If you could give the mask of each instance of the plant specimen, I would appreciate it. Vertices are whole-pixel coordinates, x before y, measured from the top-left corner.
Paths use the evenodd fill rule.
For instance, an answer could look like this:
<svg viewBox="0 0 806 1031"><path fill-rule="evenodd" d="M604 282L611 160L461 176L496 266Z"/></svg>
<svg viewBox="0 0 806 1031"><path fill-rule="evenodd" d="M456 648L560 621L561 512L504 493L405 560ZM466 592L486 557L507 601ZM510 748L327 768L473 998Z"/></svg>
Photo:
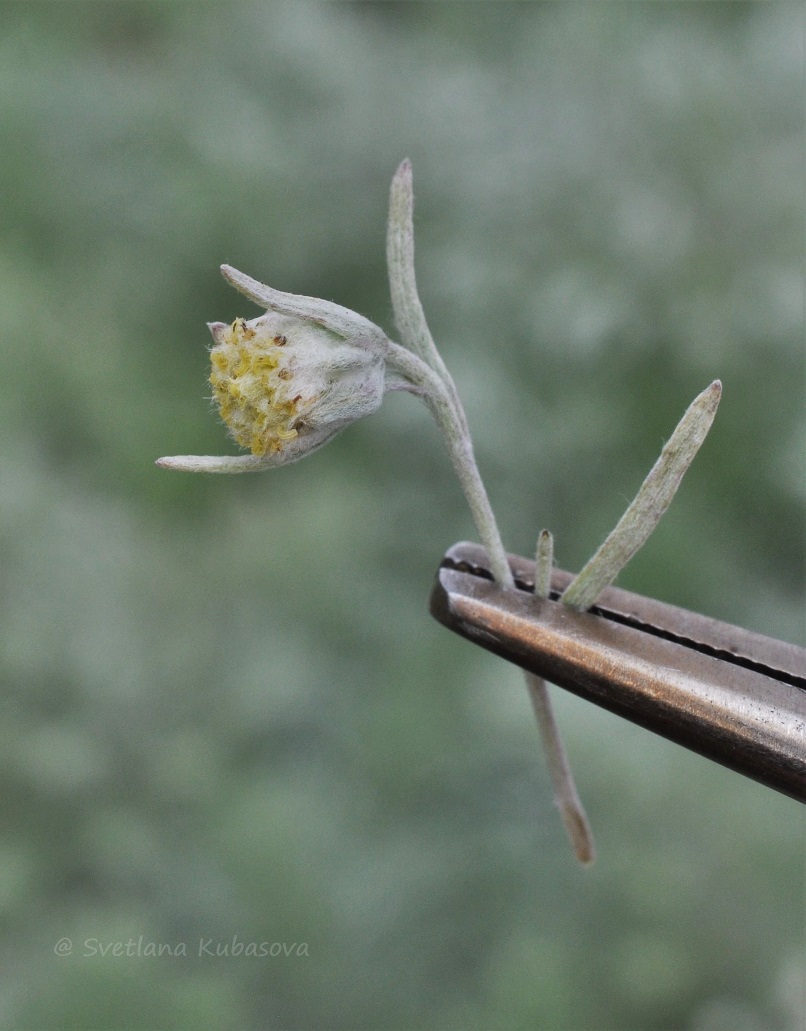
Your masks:
<svg viewBox="0 0 806 1031"><path fill-rule="evenodd" d="M223 277L266 312L254 319L237 318L232 324L209 323L213 339L210 381L220 414L236 442L251 453L238 456L177 456L158 459L160 467L193 472L234 473L260 471L297 461L325 444L349 424L377 410L388 391L407 391L423 399L440 428L497 583L505 589L514 589L514 581L489 499L477 468L466 416L454 383L431 337L416 287L414 264L412 171L407 159L399 167L391 184L387 241L387 260L393 312L401 343L393 342L381 328L361 316L330 301L279 292L224 264ZM652 532L671 501L683 475L706 436L718 407L721 385L715 380L689 407L621 521L562 595L562 602L580 610L588 609ZM596 853L585 812L579 800L544 681L527 672L526 681L546 751L558 807L577 859L591 864ZM552 561L553 537L544 529L538 539L535 594L547 595Z"/></svg>

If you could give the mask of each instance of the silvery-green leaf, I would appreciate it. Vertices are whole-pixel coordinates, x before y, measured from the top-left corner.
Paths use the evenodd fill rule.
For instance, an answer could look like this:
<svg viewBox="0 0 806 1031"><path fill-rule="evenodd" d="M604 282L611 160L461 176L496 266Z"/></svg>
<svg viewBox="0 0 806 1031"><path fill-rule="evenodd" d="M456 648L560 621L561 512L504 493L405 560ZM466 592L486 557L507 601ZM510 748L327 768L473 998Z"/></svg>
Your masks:
<svg viewBox="0 0 806 1031"><path fill-rule="evenodd" d="M685 473L704 440L713 422L721 396L721 382L715 379L690 405L634 499L616 526L597 551L563 593L561 602L579 610L586 610L594 604L601 591L612 583L626 564L647 540L668 508Z"/></svg>

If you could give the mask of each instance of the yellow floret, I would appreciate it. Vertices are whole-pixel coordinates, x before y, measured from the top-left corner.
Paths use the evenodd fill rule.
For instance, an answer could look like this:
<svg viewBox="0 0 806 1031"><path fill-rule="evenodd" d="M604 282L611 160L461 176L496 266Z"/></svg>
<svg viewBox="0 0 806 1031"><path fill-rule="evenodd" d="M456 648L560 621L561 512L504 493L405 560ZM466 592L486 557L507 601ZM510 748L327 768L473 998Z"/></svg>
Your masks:
<svg viewBox="0 0 806 1031"><path fill-rule="evenodd" d="M220 350L216 348L211 351L211 361L215 369L217 369L224 374L228 371L228 356Z"/></svg>

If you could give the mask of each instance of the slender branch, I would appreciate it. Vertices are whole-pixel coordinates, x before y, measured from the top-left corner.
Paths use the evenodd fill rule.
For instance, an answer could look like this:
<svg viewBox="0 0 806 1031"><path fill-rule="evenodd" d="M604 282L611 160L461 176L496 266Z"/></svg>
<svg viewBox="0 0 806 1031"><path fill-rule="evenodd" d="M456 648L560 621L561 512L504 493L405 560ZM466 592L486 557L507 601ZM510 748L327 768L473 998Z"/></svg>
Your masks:
<svg viewBox="0 0 806 1031"><path fill-rule="evenodd" d="M543 528L538 537L535 559L535 573L534 594L536 598L548 599L550 595L551 583L551 577L554 561L554 543L553 536L549 530Z"/></svg>
<svg viewBox="0 0 806 1031"><path fill-rule="evenodd" d="M524 672L530 698L537 721L554 790L555 801L576 857L582 865L591 865L595 859L595 846L589 823L578 793L551 702L548 687L543 679L533 674ZM545 599L549 598L551 573L553 562L553 538L550 532L544 529L539 535L536 552L535 583L535 597Z"/></svg>
<svg viewBox="0 0 806 1031"><path fill-rule="evenodd" d="M490 502L476 463L461 404L436 372L421 359L404 348L389 341L386 348L387 362L407 379L428 405L445 439L451 460L469 505L482 544L486 548L495 580L502 586L509 588L514 587L514 580Z"/></svg>
<svg viewBox="0 0 806 1031"><path fill-rule="evenodd" d="M514 580L493 512L476 464L460 401L425 362L404 348L389 342L386 361L408 380L429 406L446 441L452 462L467 499L482 543L486 548L495 580L505 588L514 588ZM577 859L582 864L591 864L596 856L593 838L582 803L579 798L545 683L538 677L525 673L526 684L546 754L557 806ZM547 597L553 558L553 541L548 531L543 531L538 546L538 566L536 573L543 595Z"/></svg>
<svg viewBox="0 0 806 1031"><path fill-rule="evenodd" d="M470 437L459 398L425 362L404 348L390 342L387 346L387 362L409 382L428 404L446 441L453 465L463 489L482 543L486 548L495 580L504 588L514 588L514 579L492 509L475 461ZM586 815L578 794L545 683L541 678L525 672L526 685L538 725L560 815L578 861L587 865L595 860L595 847ZM547 597L553 558L553 543L550 533L543 531L538 546L537 584L544 585L541 589Z"/></svg>
<svg viewBox="0 0 806 1031"><path fill-rule="evenodd" d="M582 865L591 865L595 859L595 845L587 817L576 788L573 776L552 707L546 683L541 678L526 672L525 678L541 736L553 785L556 804L576 857Z"/></svg>

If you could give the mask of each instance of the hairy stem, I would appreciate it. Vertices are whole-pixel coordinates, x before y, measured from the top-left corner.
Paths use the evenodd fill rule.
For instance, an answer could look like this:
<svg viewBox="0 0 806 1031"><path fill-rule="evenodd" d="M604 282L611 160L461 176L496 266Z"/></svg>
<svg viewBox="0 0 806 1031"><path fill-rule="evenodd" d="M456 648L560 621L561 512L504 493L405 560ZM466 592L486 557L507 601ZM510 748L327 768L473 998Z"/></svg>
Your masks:
<svg viewBox="0 0 806 1031"><path fill-rule="evenodd" d="M574 779L553 710L547 685L543 679L531 673L525 673L527 687L537 721L553 786L555 801L576 857L582 865L591 865L595 858L595 845L585 811L578 794ZM539 534L536 552L535 585L535 596L544 599L549 597L551 573L553 562L553 537L547 529Z"/></svg>
<svg viewBox="0 0 806 1031"><path fill-rule="evenodd" d="M431 411L445 440L451 460L469 505L481 542L487 551L495 581L504 587L514 588L514 580L490 502L475 460L471 439L467 431L465 417L458 398L436 372L421 359L399 345L388 342L386 349L387 361L412 384L415 392L421 395Z"/></svg>
<svg viewBox="0 0 806 1031"><path fill-rule="evenodd" d="M552 707L545 680L527 672L525 677L547 759L547 763L552 780L556 804L576 857L582 865L591 865L595 859L595 845L585 811L577 792L573 776Z"/></svg>

